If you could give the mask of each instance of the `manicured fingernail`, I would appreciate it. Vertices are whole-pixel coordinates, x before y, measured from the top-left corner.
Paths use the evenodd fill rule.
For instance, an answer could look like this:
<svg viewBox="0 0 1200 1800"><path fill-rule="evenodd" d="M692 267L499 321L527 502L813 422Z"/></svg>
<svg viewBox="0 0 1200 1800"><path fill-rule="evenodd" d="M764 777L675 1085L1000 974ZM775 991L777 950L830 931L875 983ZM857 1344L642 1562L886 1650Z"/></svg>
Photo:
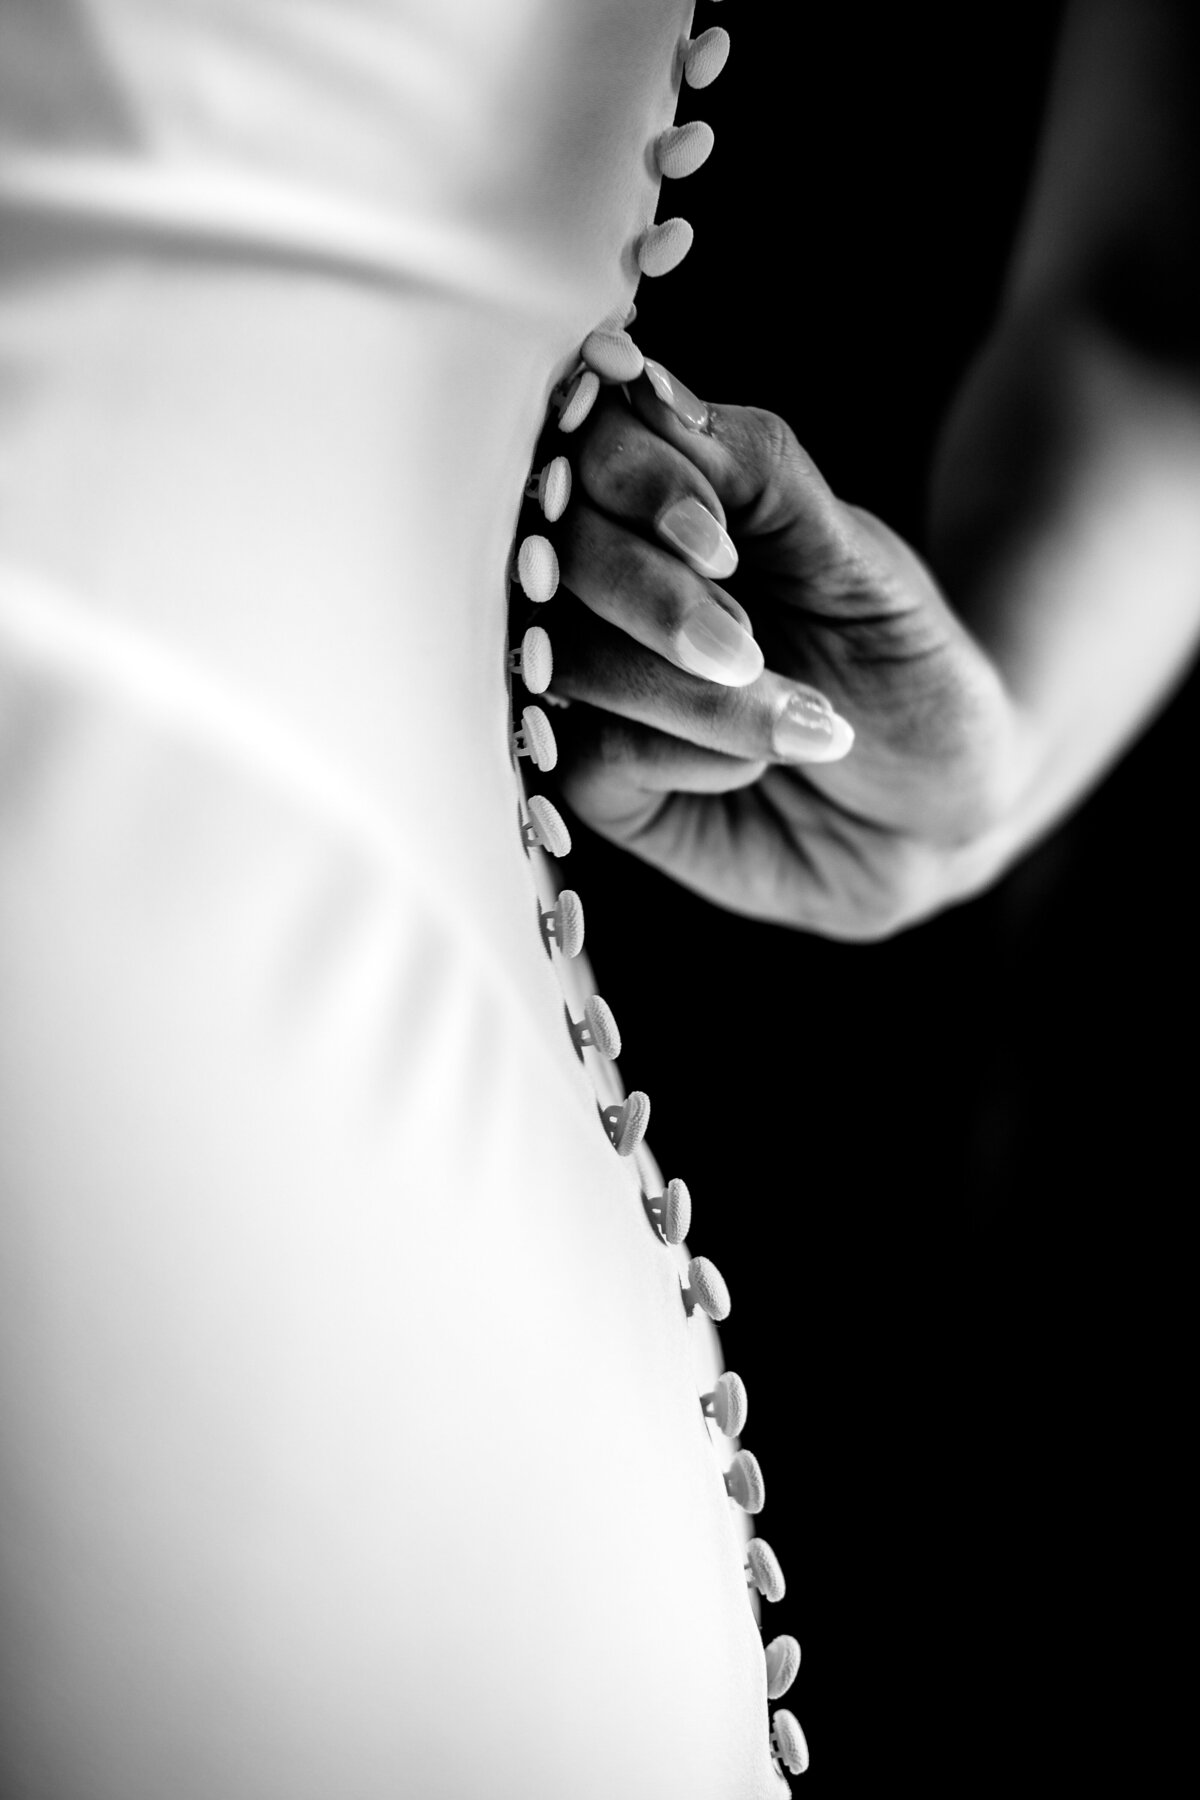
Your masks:
<svg viewBox="0 0 1200 1800"><path fill-rule="evenodd" d="M674 638L674 651L677 661L690 672L709 680L732 686L744 686L756 679L764 667L763 655L753 637L741 627L733 617L714 601L704 600L688 616Z"/></svg>
<svg viewBox="0 0 1200 1800"><path fill-rule="evenodd" d="M847 754L854 741L854 732L848 722L834 711L827 700L815 690L801 690L791 694L775 722L772 735L775 751L780 758L793 762L824 763L839 760Z"/></svg>
<svg viewBox="0 0 1200 1800"><path fill-rule="evenodd" d="M733 574L738 564L737 552L731 539L716 517L695 497L685 496L672 504L658 520L657 528L660 535L682 553L697 571L714 579L722 579Z"/></svg>
<svg viewBox="0 0 1200 1800"><path fill-rule="evenodd" d="M644 365L644 372L658 398L673 411L685 426L694 431L707 431L711 417L707 405L659 363L647 358Z"/></svg>

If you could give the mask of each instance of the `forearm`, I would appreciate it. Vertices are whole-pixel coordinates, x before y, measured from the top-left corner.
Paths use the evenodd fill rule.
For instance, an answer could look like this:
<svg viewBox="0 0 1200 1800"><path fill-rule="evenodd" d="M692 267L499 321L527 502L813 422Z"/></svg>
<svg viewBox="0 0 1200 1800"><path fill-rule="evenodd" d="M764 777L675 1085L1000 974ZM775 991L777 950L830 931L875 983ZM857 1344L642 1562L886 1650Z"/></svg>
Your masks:
<svg viewBox="0 0 1200 1800"><path fill-rule="evenodd" d="M1004 321L966 383L942 437L935 472L930 543L931 562L954 608L994 661L1011 696L1018 724L1002 813L975 852L985 876L1004 868L1079 800L1147 723L1186 669L1200 634L1200 386L1185 369L1150 359L1100 323L1095 313L1075 305L1029 309Z"/></svg>
<svg viewBox="0 0 1200 1800"><path fill-rule="evenodd" d="M1200 224L1193 173L1200 150L1193 86L1200 49L1200 27L1187 0L1087 0L1068 9L1041 157L999 324L953 407L935 462L930 560L954 608L993 659L1017 711L1016 752L1005 804L985 851L1003 867L1093 786L1153 714L1187 667L1200 632Z"/></svg>

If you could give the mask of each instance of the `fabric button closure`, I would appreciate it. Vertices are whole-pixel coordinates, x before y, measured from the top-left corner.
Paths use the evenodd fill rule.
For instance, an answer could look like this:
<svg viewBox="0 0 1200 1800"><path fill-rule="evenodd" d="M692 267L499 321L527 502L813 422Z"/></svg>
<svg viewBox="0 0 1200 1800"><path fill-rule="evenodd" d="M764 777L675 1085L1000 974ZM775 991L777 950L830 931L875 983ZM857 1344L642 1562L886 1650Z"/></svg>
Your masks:
<svg viewBox="0 0 1200 1800"><path fill-rule="evenodd" d="M779 1635L766 1646L765 1655L768 1699L780 1699L794 1683L801 1661L801 1649L797 1639L789 1635Z"/></svg>
<svg viewBox="0 0 1200 1800"><path fill-rule="evenodd" d="M570 464L565 456L556 456L526 485L527 498L536 499L546 519L553 524L562 516L570 497L572 480Z"/></svg>
<svg viewBox="0 0 1200 1800"><path fill-rule="evenodd" d="M528 848L539 846L556 857L566 856L570 852L571 840L569 831L556 807L543 796L534 794L526 800L530 819L522 824L523 840Z"/></svg>
<svg viewBox="0 0 1200 1800"><path fill-rule="evenodd" d="M578 429L588 417L598 395L600 384L599 377L594 369L586 369L573 382L563 403L558 422L559 428L563 433L570 433Z"/></svg>
<svg viewBox="0 0 1200 1800"><path fill-rule="evenodd" d="M706 1417L711 1417L724 1436L738 1437L744 1428L748 1414L748 1395L742 1378L733 1371L727 1371L721 1375L711 1392L701 1396L702 1408Z"/></svg>
<svg viewBox="0 0 1200 1800"><path fill-rule="evenodd" d="M514 755L529 757L539 771L548 772L557 765L557 747L555 737L546 714L538 706L528 706L522 710L522 727L512 735Z"/></svg>
<svg viewBox="0 0 1200 1800"><path fill-rule="evenodd" d="M716 1322L722 1322L731 1312L731 1301L727 1285L716 1266L705 1256L691 1258L687 1266L688 1283L682 1290L683 1303L688 1317L698 1308Z"/></svg>
<svg viewBox="0 0 1200 1800"><path fill-rule="evenodd" d="M641 272L648 277L657 277L670 272L680 264L691 249L694 238L693 226L685 219L672 218L649 227L638 242L637 259Z"/></svg>
<svg viewBox="0 0 1200 1800"><path fill-rule="evenodd" d="M524 633L520 647L510 652L509 661L510 672L519 673L527 690L534 694L544 693L552 677L553 661L550 638L544 628L532 625Z"/></svg>
<svg viewBox="0 0 1200 1800"><path fill-rule="evenodd" d="M669 1181L663 1193L653 1198L643 1194L643 1203L649 1219L668 1244L677 1245L685 1239L690 1228L692 1213L690 1191L682 1180L675 1178Z"/></svg>
<svg viewBox="0 0 1200 1800"><path fill-rule="evenodd" d="M786 1582L777 1556L767 1541L755 1536L747 1545L744 1565L748 1586L755 1588L767 1602L776 1603L783 1599L786 1592Z"/></svg>
<svg viewBox="0 0 1200 1800"><path fill-rule="evenodd" d="M613 309L583 340L578 365L552 395L561 432L577 431L594 408L602 382L625 383L639 378L647 364L627 328L637 314L633 304ZM663 130L653 144L653 159L663 179L681 179L702 167L714 148L714 134L707 122L695 120ZM677 268L693 246L694 232L689 221L675 217L647 225L632 249L639 273L654 278ZM527 599L539 606L553 597L560 583L559 560L549 539L535 532L519 544L512 571ZM581 1062L588 1048L612 1060L620 1054L622 1040L611 1010L598 994L586 999L581 1020L564 1007L569 1034ZM538 904L537 919L547 954L579 955L584 939L583 907L572 889L562 889L553 908ZM731 1300L726 1282L708 1257L692 1257L680 1290L686 1318L698 1310L718 1323L730 1316ZM554 664L549 637L540 627L529 627L507 663L531 694L545 695L544 705L568 704L549 693ZM748 1417L746 1385L736 1371L726 1370L700 1399L702 1415L730 1440L740 1437ZM651 1110L648 1095L634 1090L620 1103L597 1107L606 1135L620 1156L634 1155L646 1135ZM683 80L693 89L704 89L720 75L731 51L729 33L714 26L680 45ZM558 810L543 795L530 795L518 813L524 845L564 857L571 849L570 833ZM691 1226L691 1197L685 1182L672 1178L659 1195L641 1194L643 1209L661 1239L672 1246L683 1243ZM572 471L566 456L557 455L529 478L524 492L551 525L561 519L572 497ZM771 1721L770 1750L781 1793L788 1789L783 1769L794 1775L807 1769L809 1756L803 1732L793 1713L777 1708ZM511 740L515 756L528 756L539 770L555 767L558 748L548 719L540 706L525 706ZM765 1482L756 1456L739 1448L721 1477L730 1501L754 1516L765 1506ZM769 1602L782 1600L787 1587L777 1557L766 1541L755 1536L746 1546L744 1568L747 1584ZM800 1667L800 1645L794 1637L781 1633L764 1648L767 1695L774 1702L789 1691Z"/></svg>
<svg viewBox="0 0 1200 1800"><path fill-rule="evenodd" d="M524 539L518 551L516 576L527 598L538 605L549 601L557 590L559 582L559 566L556 552L546 537L535 534Z"/></svg>
<svg viewBox="0 0 1200 1800"><path fill-rule="evenodd" d="M778 1709L772 1717L771 1749L791 1774L803 1774L809 1766L809 1755L807 1743L802 1729L794 1714L785 1709Z"/></svg>
<svg viewBox="0 0 1200 1800"><path fill-rule="evenodd" d="M539 909L539 921L542 934L548 953L556 943L563 955L572 958L580 953L584 940L584 918L582 904L577 893L569 888L559 892L555 906L545 910Z"/></svg>
<svg viewBox="0 0 1200 1800"><path fill-rule="evenodd" d="M666 179L683 179L695 172L706 162L714 147L715 135L711 127L705 121L696 120L666 129L655 142L655 157L659 172Z"/></svg>
<svg viewBox="0 0 1200 1800"><path fill-rule="evenodd" d="M621 331L593 331L584 341L581 354L590 367L598 376L615 383L631 381L641 375L644 365L644 357L628 333Z"/></svg>
<svg viewBox="0 0 1200 1800"><path fill-rule="evenodd" d="M645 1135L650 1115L650 1099L643 1091L633 1090L623 1103L601 1109L601 1118L612 1143L620 1155L629 1156L635 1151Z"/></svg>
<svg viewBox="0 0 1200 1800"><path fill-rule="evenodd" d="M748 1450L738 1450L724 1478L727 1494L747 1513L756 1514L762 1511L765 1504L765 1482L758 1461Z"/></svg>
<svg viewBox="0 0 1200 1800"><path fill-rule="evenodd" d="M580 1056L585 1048L591 1047L610 1060L619 1056L621 1047L620 1033L611 1009L599 995L592 995L585 1004L583 1021L575 1021L568 1018L571 1038Z"/></svg>
<svg viewBox="0 0 1200 1800"><path fill-rule="evenodd" d="M713 26L686 44L684 56L684 79L693 90L706 88L721 74L727 61L731 43L729 34L724 28Z"/></svg>

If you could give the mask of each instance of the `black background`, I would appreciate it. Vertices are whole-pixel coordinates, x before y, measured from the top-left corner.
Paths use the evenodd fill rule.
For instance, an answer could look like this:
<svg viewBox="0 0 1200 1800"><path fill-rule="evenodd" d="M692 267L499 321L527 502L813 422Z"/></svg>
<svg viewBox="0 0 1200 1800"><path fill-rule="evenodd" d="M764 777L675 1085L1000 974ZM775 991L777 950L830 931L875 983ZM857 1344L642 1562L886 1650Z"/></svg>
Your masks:
<svg viewBox="0 0 1200 1800"><path fill-rule="evenodd" d="M693 1188L692 1248L717 1260L735 1296L723 1346L751 1391L746 1443L763 1461L769 1500L758 1526L782 1556L790 1591L764 1624L799 1636L805 1659L790 1704L811 1739L808 1796L863 1795L903 1782L927 1794L1008 1792L1031 1778L1073 1791L1142 1792L1165 1763L1184 1693L1176 1646L1186 1630L1181 1477L1190 1429L1182 1317L1188 1299L1196 968L1191 884L1195 692L1186 688L1094 798L990 894L884 944L850 947L728 917L579 829L565 879L583 893L598 984L622 1023L624 1080L651 1093L655 1155ZM697 244L678 273L640 288L636 340L706 398L767 406L785 415L837 491L877 512L920 545L930 450L949 398L990 324L1033 162L1060 8L1047 5L945 9L701 5L697 25L726 24L734 51L716 87L683 97L679 117L708 117L718 144L703 172L665 189L662 210L691 218Z"/></svg>

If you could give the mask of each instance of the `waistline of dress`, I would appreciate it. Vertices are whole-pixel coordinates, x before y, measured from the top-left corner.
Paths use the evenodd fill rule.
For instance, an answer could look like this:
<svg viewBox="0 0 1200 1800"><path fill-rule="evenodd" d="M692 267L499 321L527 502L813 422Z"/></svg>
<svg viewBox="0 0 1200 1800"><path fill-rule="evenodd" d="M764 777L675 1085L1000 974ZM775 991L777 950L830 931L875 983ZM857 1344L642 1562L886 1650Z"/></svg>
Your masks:
<svg viewBox="0 0 1200 1800"><path fill-rule="evenodd" d="M98 233L228 257L311 268L402 289L430 291L547 321L596 317L596 295L582 292L552 266L536 266L527 248L508 245L476 228L444 219L389 212L317 187L274 179L217 163L152 162L117 156L49 154L0 148L0 215L71 225L82 233Z"/></svg>

